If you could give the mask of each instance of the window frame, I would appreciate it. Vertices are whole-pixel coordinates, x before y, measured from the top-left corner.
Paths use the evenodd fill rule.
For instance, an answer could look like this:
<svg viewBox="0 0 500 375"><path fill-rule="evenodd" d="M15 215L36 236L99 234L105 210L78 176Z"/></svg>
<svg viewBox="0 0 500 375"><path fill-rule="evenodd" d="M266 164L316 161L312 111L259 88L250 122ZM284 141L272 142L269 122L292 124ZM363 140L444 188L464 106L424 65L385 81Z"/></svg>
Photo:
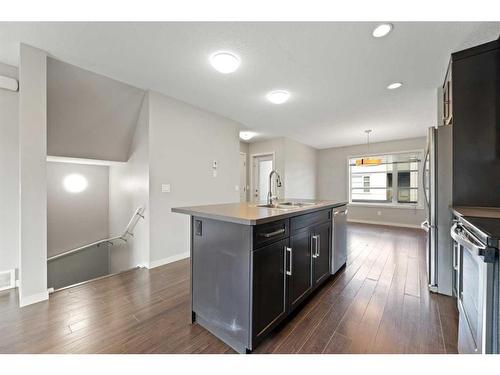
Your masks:
<svg viewBox="0 0 500 375"><path fill-rule="evenodd" d="M413 150L379 152L364 154L348 155L346 160L347 170L347 189L349 205L355 206L376 207L384 207L406 209L424 209L423 185L420 178L424 165L425 149L411 149ZM352 189L351 185L352 179L350 160L354 158L369 157L373 157L389 155L407 154L408 153L420 153L420 161L418 164L418 170L410 170L410 172L417 172L419 177L418 181L419 181L417 188L403 188L406 189L417 189L417 194L418 198L417 203L406 203L390 202L380 202L358 201L352 202ZM397 173L393 174L392 195L397 198L398 194ZM382 174L387 172L378 172Z"/></svg>

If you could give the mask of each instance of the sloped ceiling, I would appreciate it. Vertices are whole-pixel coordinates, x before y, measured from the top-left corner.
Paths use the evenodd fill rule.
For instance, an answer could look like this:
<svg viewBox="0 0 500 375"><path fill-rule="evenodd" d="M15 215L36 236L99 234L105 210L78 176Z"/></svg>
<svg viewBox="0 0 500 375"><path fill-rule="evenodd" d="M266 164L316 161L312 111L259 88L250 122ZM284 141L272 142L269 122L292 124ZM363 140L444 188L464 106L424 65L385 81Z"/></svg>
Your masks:
<svg viewBox="0 0 500 375"><path fill-rule="evenodd" d="M48 129L47 140L48 155L116 161L127 161L131 144L145 91L57 60L49 57L47 67L47 105L48 111L47 125Z"/></svg>

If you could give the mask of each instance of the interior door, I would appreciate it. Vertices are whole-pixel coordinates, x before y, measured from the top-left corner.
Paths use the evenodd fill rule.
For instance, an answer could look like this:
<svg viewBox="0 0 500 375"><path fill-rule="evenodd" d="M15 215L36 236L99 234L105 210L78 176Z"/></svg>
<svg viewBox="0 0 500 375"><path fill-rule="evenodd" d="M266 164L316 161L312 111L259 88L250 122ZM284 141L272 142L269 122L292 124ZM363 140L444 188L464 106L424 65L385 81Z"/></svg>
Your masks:
<svg viewBox="0 0 500 375"><path fill-rule="evenodd" d="M289 266L288 281L289 305L291 310L295 308L309 294L312 289L312 270L311 237L312 231L307 229L290 236L290 248L291 250Z"/></svg>
<svg viewBox="0 0 500 375"><path fill-rule="evenodd" d="M240 201L242 202L246 202L247 200L247 160L246 162L247 154L245 153L240 153L240 182L239 186L240 196Z"/></svg>
<svg viewBox="0 0 500 375"><path fill-rule="evenodd" d="M254 156L253 159L252 170L253 168L252 177L252 202L262 202L266 201L269 188L269 175L273 168L274 163L272 154L262 155Z"/></svg>

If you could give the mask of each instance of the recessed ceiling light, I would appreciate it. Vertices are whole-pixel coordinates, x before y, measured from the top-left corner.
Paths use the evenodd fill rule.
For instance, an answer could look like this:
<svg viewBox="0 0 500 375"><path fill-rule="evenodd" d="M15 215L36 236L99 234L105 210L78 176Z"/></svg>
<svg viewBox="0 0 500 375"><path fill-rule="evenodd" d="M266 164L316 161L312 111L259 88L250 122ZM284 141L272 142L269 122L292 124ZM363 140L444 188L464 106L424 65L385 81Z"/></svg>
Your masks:
<svg viewBox="0 0 500 375"><path fill-rule="evenodd" d="M402 85L402 83L400 82L396 82L389 84L387 87L387 89L393 90L394 89L400 88Z"/></svg>
<svg viewBox="0 0 500 375"><path fill-rule="evenodd" d="M372 33L373 37L379 38L385 36L392 30L393 26L392 24L388 23L383 23L385 24L381 24L374 29Z"/></svg>
<svg viewBox="0 0 500 375"><path fill-rule="evenodd" d="M220 51L212 54L210 58L210 63L215 69L221 73L226 74L231 73L237 70L241 62L239 57L235 54L230 52L224 51Z"/></svg>
<svg viewBox="0 0 500 375"><path fill-rule="evenodd" d="M266 96L269 101L275 104L282 104L286 102L287 102L290 97L290 93L288 91L284 90L276 90L269 92Z"/></svg>
<svg viewBox="0 0 500 375"><path fill-rule="evenodd" d="M246 141L247 141L251 139L255 136L257 135L257 133L249 131L240 131L239 136L242 139Z"/></svg>

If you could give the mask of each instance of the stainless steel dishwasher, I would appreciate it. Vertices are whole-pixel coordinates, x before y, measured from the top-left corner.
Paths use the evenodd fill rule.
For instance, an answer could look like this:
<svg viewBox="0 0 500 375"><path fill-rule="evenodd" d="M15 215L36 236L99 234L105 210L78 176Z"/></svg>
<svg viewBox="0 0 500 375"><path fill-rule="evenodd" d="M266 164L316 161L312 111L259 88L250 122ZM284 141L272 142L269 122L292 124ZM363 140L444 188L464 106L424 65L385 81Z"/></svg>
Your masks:
<svg viewBox="0 0 500 375"><path fill-rule="evenodd" d="M340 268L346 264L347 258L347 216L348 210L346 205L344 205L333 209L332 222L332 246L331 269L331 275L335 274Z"/></svg>

